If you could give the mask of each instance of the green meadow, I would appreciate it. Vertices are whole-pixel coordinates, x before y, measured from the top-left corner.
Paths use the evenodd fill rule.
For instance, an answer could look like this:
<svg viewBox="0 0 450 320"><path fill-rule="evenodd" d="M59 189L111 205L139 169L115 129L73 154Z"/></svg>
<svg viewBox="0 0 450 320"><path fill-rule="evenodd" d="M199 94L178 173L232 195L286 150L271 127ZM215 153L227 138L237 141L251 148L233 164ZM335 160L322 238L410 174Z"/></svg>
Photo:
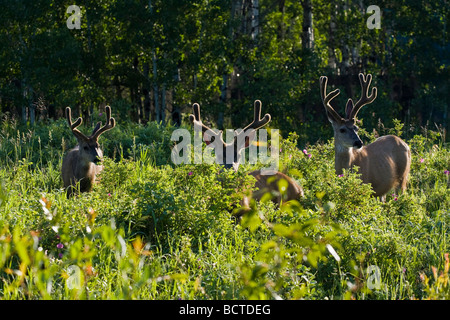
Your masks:
<svg viewBox="0 0 450 320"><path fill-rule="evenodd" d="M243 195L242 191L253 182L245 173L262 165L243 164L237 173L215 164L173 164L170 157L174 141L170 141L173 125L161 126L153 122L144 125L122 122L99 139L105 155L99 183L92 192L79 194L68 199L62 185L61 164L65 153L77 143L63 119L39 123L34 126L20 125L9 119L2 119L0 131L0 299L334 299L448 299L450 208L450 151L441 132L425 130L405 140L411 148L412 162L407 192L402 194L389 193L384 204L372 196L371 186L362 184L356 170L337 177L334 171L334 140L305 146L294 132L280 139L280 170L297 180L304 190L304 198L274 206L268 196L258 203L252 202L250 211L238 221L231 216ZM381 133L402 135L403 125L398 125ZM367 143L375 139L375 135L362 131L363 140Z"/></svg>

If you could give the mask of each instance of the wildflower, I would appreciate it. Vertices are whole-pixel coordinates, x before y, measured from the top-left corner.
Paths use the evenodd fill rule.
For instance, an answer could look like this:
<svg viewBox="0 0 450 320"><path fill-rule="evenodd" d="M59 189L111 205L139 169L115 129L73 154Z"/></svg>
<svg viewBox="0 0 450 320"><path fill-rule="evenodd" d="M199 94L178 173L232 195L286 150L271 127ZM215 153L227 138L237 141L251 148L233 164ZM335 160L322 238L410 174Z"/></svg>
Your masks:
<svg viewBox="0 0 450 320"><path fill-rule="evenodd" d="M423 163L425 161L422 157L420 160L420 163Z"/></svg>
<svg viewBox="0 0 450 320"><path fill-rule="evenodd" d="M57 248L60 249L61 249L65 246L61 243L59 243L58 245L57 243Z"/></svg>
<svg viewBox="0 0 450 320"><path fill-rule="evenodd" d="M396 194L392 194L393 200L396 201L398 200L398 196Z"/></svg>
<svg viewBox="0 0 450 320"><path fill-rule="evenodd" d="M108 196L111 197L111 193L108 193Z"/></svg>
<svg viewBox="0 0 450 320"><path fill-rule="evenodd" d="M194 173L192 171L187 174L190 176Z"/></svg>
<svg viewBox="0 0 450 320"><path fill-rule="evenodd" d="M448 170L446 170L445 169L444 174L449 175L450 175L450 171Z"/></svg>
<svg viewBox="0 0 450 320"><path fill-rule="evenodd" d="M307 154L307 150L305 149L303 149L303 153L306 155Z"/></svg>
<svg viewBox="0 0 450 320"><path fill-rule="evenodd" d="M309 159L310 158L313 156L310 154L307 155Z"/></svg>
<svg viewBox="0 0 450 320"><path fill-rule="evenodd" d="M437 280L437 268L433 266L431 267L432 269L433 275L435 280Z"/></svg>
<svg viewBox="0 0 450 320"><path fill-rule="evenodd" d="M340 178L344 176L343 174L339 174L338 177Z"/></svg>

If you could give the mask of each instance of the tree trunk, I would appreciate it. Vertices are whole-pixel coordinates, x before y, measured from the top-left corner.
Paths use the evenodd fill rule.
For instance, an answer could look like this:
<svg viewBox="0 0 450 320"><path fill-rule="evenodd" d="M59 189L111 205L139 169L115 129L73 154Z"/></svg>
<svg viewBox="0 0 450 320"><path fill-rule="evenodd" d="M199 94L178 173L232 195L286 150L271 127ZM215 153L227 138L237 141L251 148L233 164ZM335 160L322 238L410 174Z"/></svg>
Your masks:
<svg viewBox="0 0 450 320"><path fill-rule="evenodd" d="M278 37L279 40L284 40L285 36L285 32L286 30L284 22L281 22L281 24L279 28ZM279 0L278 3L278 10L284 17L285 11L285 0ZM283 18L282 21L284 20Z"/></svg>
<svg viewBox="0 0 450 320"><path fill-rule="evenodd" d="M332 4L331 7L330 17L330 21L329 28L330 26L328 41L328 65L332 70L336 70L339 75L339 70L337 67L337 59L335 51L336 44L335 44L336 24L336 19L338 12L338 5L336 4Z"/></svg>
<svg viewBox="0 0 450 320"><path fill-rule="evenodd" d="M260 30L259 11L259 0L253 0L252 3L252 10L251 29L251 37L253 41L256 41L258 36L259 36Z"/></svg>
<svg viewBox="0 0 450 320"><path fill-rule="evenodd" d="M152 54L153 70L153 91L154 97L155 115L155 119L157 123L160 123L162 119L161 108L159 102L159 87L157 81L157 60L155 52L153 50Z"/></svg>
<svg viewBox="0 0 450 320"><path fill-rule="evenodd" d="M165 125L165 118L166 100L166 86L163 82L161 90L161 100L160 119L160 123L163 125Z"/></svg>
<svg viewBox="0 0 450 320"><path fill-rule="evenodd" d="M151 120L151 114L150 116L151 109L151 104L150 89L149 68L149 63L145 62L143 66L143 72L145 79L142 90L143 91L144 99L143 116L144 124Z"/></svg>
<svg viewBox="0 0 450 320"><path fill-rule="evenodd" d="M303 12L302 35L302 47L305 49L311 49L311 51L314 47L314 39L313 22L313 18L312 1L310 0L305 0L300 4L302 4Z"/></svg>

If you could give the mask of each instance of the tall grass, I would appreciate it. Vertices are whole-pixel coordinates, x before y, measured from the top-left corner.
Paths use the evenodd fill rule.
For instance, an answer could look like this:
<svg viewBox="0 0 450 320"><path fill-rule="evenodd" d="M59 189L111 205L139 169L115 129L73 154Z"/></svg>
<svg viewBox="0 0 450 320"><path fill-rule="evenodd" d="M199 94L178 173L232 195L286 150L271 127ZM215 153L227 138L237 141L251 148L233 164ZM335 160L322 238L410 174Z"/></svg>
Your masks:
<svg viewBox="0 0 450 320"><path fill-rule="evenodd" d="M223 171L216 165L175 165L170 164L171 127L162 128L154 124L146 126L122 124L100 138L106 155L100 184L92 191L67 200L60 176L62 156L75 142L63 121L50 122L45 126L23 128L10 121L4 121L0 130L0 291L1 299L322 299L403 299L448 298L448 265L450 213L450 151L437 132L428 131L407 141L412 150L412 166L408 191L404 194L390 193L385 204L371 197L371 186L362 184L356 172L345 172L341 178L334 174L333 142L303 146L294 133L281 142L281 168L304 186L304 199L277 207L270 202L252 204L253 209L238 223L229 214L242 196L239 191L252 180L244 174L248 164L238 173ZM380 273L373 286L373 270ZM366 132L367 141L376 138ZM400 125L391 131L399 133Z"/></svg>

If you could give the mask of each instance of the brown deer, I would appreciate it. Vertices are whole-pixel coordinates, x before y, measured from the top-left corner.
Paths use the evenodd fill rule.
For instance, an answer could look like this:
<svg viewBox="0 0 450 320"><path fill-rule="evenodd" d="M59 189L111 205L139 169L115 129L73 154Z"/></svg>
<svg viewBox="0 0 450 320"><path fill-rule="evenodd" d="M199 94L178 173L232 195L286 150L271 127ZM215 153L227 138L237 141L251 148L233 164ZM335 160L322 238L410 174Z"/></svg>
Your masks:
<svg viewBox="0 0 450 320"><path fill-rule="evenodd" d="M232 161L225 161L224 167L228 169L233 168L236 172L239 167L241 159L241 151L249 146L253 137L258 129L264 126L271 120L271 116L267 113L261 120L261 101L256 100L254 104L254 120L242 130L234 136L232 142L228 143L224 142L222 136L222 130L217 133L202 123L200 115L200 106L196 102L193 106L194 114L190 114L190 119L196 126L201 128L207 146L211 146L212 142L216 143L215 153L224 160L229 153L233 155ZM293 179L283 173L274 170L270 171L262 172L262 170L257 170L247 173L256 179L254 187L255 191L249 191L249 196L245 195L240 204L243 209L236 215L241 216L249 207L251 198L259 201L266 192L272 193L272 201L277 204L291 200L296 200L303 196L303 190ZM287 182L287 187L282 198L279 188L279 181L283 179ZM211 137L215 138L211 141Z"/></svg>
<svg viewBox="0 0 450 320"><path fill-rule="evenodd" d="M348 169L354 166L358 166L363 183L370 183L375 193L374 196L380 198L384 203L387 192L394 188L399 188L404 192L406 189L408 176L410 169L411 159L411 155L409 147L403 140L396 136L392 135L382 136L369 145L364 146L357 133L358 129L356 125L356 115L363 106L372 103L375 99L377 95L377 88L373 87L369 96L369 89L372 77L369 73L366 78L363 74L359 74L360 83L362 88L362 96L354 105L352 99L348 99L345 110L347 111L344 119L333 109L329 102L340 93L339 88L327 94L327 77L324 76L320 77L320 91L323 103L325 107L327 116L333 127L334 131L335 155L335 169L337 174L341 175L344 169Z"/></svg>
<svg viewBox="0 0 450 320"><path fill-rule="evenodd" d="M70 107L66 107L66 116L70 129L78 141L78 145L69 151L63 160L62 167L62 177L64 185L67 191L67 196L70 197L76 189L76 184L79 183L80 192L86 192L91 191L94 183L96 183L96 175L104 168L100 163L103 156L102 151L99 146L98 139L101 134L111 129L115 126L115 119L111 117L111 109L108 105L106 108L106 124L101 128L101 122L97 123L90 137L88 137L76 128L82 124L82 117L78 118L75 123L72 123L71 116L71 111Z"/></svg>

